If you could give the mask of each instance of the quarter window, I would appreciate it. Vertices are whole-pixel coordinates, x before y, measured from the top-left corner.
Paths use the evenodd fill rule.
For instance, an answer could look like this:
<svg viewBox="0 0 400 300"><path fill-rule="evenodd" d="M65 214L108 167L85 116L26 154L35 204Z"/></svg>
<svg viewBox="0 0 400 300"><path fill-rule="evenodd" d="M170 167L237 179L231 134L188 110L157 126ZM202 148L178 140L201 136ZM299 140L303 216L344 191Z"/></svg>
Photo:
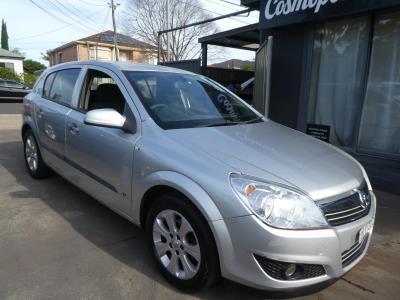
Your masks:
<svg viewBox="0 0 400 300"><path fill-rule="evenodd" d="M51 86L54 80L54 78L56 73L51 73L46 79L43 90L43 97L45 98L49 98L49 94Z"/></svg>

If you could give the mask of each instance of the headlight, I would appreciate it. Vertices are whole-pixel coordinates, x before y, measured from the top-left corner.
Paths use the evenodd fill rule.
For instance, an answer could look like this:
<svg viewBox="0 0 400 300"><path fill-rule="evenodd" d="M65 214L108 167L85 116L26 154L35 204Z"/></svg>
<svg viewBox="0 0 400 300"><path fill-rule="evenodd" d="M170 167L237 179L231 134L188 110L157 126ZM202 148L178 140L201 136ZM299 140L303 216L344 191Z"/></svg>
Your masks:
<svg viewBox="0 0 400 300"><path fill-rule="evenodd" d="M288 187L281 186L279 185L260 181L248 177L232 174L230 178L231 184L234 190L242 202L256 215L265 223L273 227L288 229L302 229L319 228L329 226L321 211L313 201L305 195Z"/></svg>

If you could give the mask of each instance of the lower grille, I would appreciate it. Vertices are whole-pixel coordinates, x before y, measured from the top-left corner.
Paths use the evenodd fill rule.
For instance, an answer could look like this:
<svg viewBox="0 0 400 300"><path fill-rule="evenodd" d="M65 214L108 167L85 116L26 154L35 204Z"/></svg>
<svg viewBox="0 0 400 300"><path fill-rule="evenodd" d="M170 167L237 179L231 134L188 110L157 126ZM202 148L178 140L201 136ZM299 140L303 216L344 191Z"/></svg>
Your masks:
<svg viewBox="0 0 400 300"><path fill-rule="evenodd" d="M371 205L371 201L370 194L368 190L367 185L364 183L361 187L350 196L333 202L319 205L324 214L327 220L331 226L337 226L349 223L354 221L360 219L368 214L370 210Z"/></svg>
<svg viewBox="0 0 400 300"><path fill-rule="evenodd" d="M342 253L342 266L345 267L349 265L357 259L364 251L368 242L369 234L367 234L364 239L361 243L358 242L351 247L351 248L347 250Z"/></svg>
<svg viewBox="0 0 400 300"><path fill-rule="evenodd" d="M270 276L275 279L282 280L298 280L312 278L322 276L326 274L324 267L322 265L304 264L295 264L297 268L296 273L292 277L288 279L285 275L285 271L291 263L289 263L272 260L258 255L254 255L257 261L264 271Z"/></svg>

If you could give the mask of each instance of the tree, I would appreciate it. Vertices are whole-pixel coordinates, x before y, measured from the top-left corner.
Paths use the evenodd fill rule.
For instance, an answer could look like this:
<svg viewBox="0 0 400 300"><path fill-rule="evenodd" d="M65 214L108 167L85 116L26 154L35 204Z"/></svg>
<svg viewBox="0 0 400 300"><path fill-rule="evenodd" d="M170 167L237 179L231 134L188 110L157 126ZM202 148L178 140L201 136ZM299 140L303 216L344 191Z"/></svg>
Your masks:
<svg viewBox="0 0 400 300"><path fill-rule="evenodd" d="M36 75L28 73L24 73L23 78L23 83L27 86L31 88L32 88L35 83L37 79Z"/></svg>
<svg viewBox="0 0 400 300"><path fill-rule="evenodd" d="M49 50L45 52L46 53L41 52L41 59L45 61L49 61L48 62L50 61L49 55L50 51Z"/></svg>
<svg viewBox="0 0 400 300"><path fill-rule="evenodd" d="M21 51L19 48L15 48L11 50L11 52L17 54L21 56L24 56L25 58L26 54L22 52Z"/></svg>
<svg viewBox="0 0 400 300"><path fill-rule="evenodd" d="M36 71L41 70L46 68L46 66L39 62L34 60L28 59L26 60L24 60L23 65L24 71L27 73L32 74Z"/></svg>
<svg viewBox="0 0 400 300"><path fill-rule="evenodd" d="M204 20L212 17L202 10L199 0L128 0L125 11L122 15L122 27L124 32L152 45L157 46L158 42L158 32L167 28L173 28ZM205 35L216 32L216 25L213 23L206 23L201 25L195 26L180 30L174 31L169 34L169 46L167 47L167 34L163 34L161 40L161 56L162 60L166 60L167 49L169 47L170 60L184 60L198 57L201 50L198 42L198 38ZM169 19L167 22L167 4L169 2Z"/></svg>
<svg viewBox="0 0 400 300"><path fill-rule="evenodd" d="M255 66L250 65L246 65L244 66L243 66L239 69L246 71L255 71Z"/></svg>
<svg viewBox="0 0 400 300"><path fill-rule="evenodd" d="M1 33L1 47L2 49L9 50L8 40L9 38L7 31L7 27L5 22L3 18L2 20Z"/></svg>

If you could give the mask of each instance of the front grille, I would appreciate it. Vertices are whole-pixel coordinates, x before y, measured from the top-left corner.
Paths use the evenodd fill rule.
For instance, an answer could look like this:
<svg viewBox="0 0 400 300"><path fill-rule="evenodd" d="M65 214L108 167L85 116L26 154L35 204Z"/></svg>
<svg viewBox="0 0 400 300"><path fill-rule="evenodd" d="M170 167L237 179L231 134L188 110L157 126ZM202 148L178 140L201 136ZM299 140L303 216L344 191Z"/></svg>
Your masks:
<svg viewBox="0 0 400 300"><path fill-rule="evenodd" d="M349 265L357 259L364 251L368 242L369 234L367 234L364 239L361 243L358 242L354 244L351 248L347 250L342 253L342 266L345 267Z"/></svg>
<svg viewBox="0 0 400 300"><path fill-rule="evenodd" d="M269 259L258 255L254 255L257 261L264 271L271 277L275 279L282 280L298 280L312 278L322 276L326 274L324 267L322 265L304 264L296 264L297 269L296 273L292 277L288 279L285 275L285 271L290 264L291 263L282 262Z"/></svg>
<svg viewBox="0 0 400 300"><path fill-rule="evenodd" d="M369 213L371 205L371 198L366 184L364 183L358 190L365 196L365 200L363 203L361 200L360 194L357 192L347 197L330 203L322 204L320 206L327 220L331 226L337 226L349 223L359 219L365 216Z"/></svg>

